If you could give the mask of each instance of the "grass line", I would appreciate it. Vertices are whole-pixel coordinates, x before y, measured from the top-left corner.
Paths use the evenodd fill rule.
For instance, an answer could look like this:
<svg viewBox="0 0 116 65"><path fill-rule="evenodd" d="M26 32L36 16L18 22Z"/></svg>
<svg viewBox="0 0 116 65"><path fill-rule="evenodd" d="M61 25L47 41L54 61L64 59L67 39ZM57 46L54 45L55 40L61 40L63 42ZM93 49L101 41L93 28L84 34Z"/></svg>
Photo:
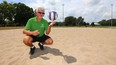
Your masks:
<svg viewBox="0 0 116 65"><path fill-rule="evenodd" d="M23 27L0 27L0 30L6 30L17 29L23 29Z"/></svg>

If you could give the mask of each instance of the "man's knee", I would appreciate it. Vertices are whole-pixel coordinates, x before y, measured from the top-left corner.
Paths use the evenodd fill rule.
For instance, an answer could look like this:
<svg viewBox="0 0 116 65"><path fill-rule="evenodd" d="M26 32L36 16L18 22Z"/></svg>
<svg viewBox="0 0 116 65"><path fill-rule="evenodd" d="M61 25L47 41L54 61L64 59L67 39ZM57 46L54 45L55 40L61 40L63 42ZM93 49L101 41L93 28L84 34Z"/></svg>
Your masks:
<svg viewBox="0 0 116 65"><path fill-rule="evenodd" d="M23 42L26 44L32 41L31 37L27 36L26 35L23 39Z"/></svg>
<svg viewBox="0 0 116 65"><path fill-rule="evenodd" d="M28 41L28 37L26 35L23 39L23 42L27 42Z"/></svg>
<svg viewBox="0 0 116 65"><path fill-rule="evenodd" d="M47 39L45 42L45 44L52 45L53 44L53 40L50 38L51 39Z"/></svg>

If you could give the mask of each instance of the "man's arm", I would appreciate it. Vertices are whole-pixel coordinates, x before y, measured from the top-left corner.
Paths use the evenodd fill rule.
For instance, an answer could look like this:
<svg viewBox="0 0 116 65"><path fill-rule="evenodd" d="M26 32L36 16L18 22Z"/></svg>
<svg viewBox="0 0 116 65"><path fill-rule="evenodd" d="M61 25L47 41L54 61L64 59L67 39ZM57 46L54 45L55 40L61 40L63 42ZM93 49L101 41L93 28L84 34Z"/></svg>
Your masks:
<svg viewBox="0 0 116 65"><path fill-rule="evenodd" d="M32 32L28 30L23 30L23 33L27 35L31 35L35 36L39 35L39 32L36 30Z"/></svg>
<svg viewBox="0 0 116 65"><path fill-rule="evenodd" d="M23 34L30 35L32 35L32 32L28 30L23 30Z"/></svg>
<svg viewBox="0 0 116 65"><path fill-rule="evenodd" d="M48 29L47 31L46 29L46 34L48 35L51 31L52 26L56 23L53 21L53 22L49 24Z"/></svg>

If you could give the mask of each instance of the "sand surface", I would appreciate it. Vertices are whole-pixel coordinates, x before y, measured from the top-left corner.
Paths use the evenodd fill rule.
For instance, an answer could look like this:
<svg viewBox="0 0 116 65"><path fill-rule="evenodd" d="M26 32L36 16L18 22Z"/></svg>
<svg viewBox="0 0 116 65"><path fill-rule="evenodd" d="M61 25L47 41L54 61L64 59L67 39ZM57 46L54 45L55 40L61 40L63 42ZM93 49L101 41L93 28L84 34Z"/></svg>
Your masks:
<svg viewBox="0 0 116 65"><path fill-rule="evenodd" d="M53 45L47 46L46 44L45 46L45 50L43 51L40 50L36 41L34 44L36 47L36 51L34 55L29 55L29 47L23 44L22 40L24 36L24 34L22 34L22 29L6 30L0 30L0 65L116 65L116 29L106 28L52 28L52 33L51 31L50 35L54 41Z"/></svg>

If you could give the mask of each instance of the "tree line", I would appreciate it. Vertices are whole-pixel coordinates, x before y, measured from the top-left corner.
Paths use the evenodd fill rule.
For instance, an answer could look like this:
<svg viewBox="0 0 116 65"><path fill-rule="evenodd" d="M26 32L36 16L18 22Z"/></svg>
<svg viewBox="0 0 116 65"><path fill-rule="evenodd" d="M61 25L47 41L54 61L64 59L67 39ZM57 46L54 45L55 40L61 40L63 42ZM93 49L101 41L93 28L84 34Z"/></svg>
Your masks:
<svg viewBox="0 0 116 65"><path fill-rule="evenodd" d="M29 18L34 16L34 14L33 9L29 7L22 3L8 3L7 1L3 1L3 3L0 3L0 26L22 26L26 24L26 22Z"/></svg>
<svg viewBox="0 0 116 65"><path fill-rule="evenodd" d="M93 22L89 23L84 21L84 17L83 19L81 16L77 18L72 16L69 16L65 18L64 22L56 22L55 26L116 26L116 19L111 19L105 20L105 19L97 22Z"/></svg>
<svg viewBox="0 0 116 65"><path fill-rule="evenodd" d="M35 14L35 13L32 8L29 7L24 4L19 2L20 3L9 3L6 1L2 1L4 2L0 3L0 26L23 26L27 23L28 19L36 15ZM96 25L107 26L116 26L116 19L102 20L98 22L94 22L90 23L85 22L83 17L81 16L77 18L73 16L67 16L63 22L58 22L60 21L56 22L55 26L95 26L96 24L94 23L99 23Z"/></svg>

